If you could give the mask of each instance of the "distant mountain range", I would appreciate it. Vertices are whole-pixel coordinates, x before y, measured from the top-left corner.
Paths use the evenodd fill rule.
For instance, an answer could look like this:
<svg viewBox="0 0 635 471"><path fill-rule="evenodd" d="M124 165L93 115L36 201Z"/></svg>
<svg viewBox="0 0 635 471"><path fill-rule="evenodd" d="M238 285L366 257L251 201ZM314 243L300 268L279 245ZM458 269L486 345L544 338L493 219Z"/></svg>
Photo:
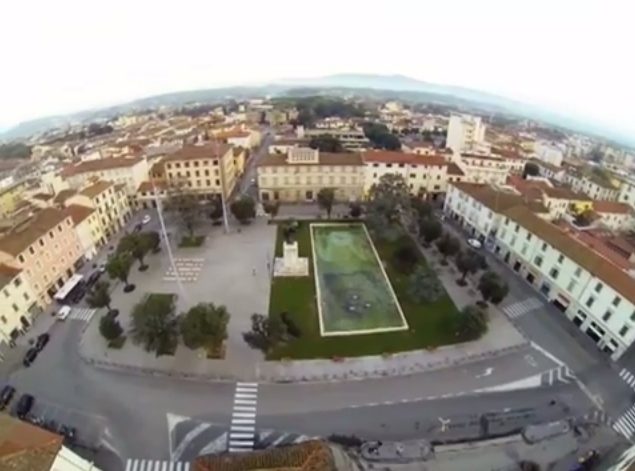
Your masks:
<svg viewBox="0 0 635 471"><path fill-rule="evenodd" d="M367 92L373 95L390 99L391 97L421 101L431 101L465 107L479 108L485 111L509 113L585 133L594 135L633 146L635 142L634 138L589 122L508 98L467 88L430 83L401 75L337 74L318 78L290 79L278 80L270 84L216 88L169 93L143 98L115 106L94 110L89 110L64 116L56 116L27 121L5 131L0 137L7 140L26 137L52 128L112 117L124 113L163 106L179 106L195 103L212 103L231 98L242 99L265 95L276 96L288 94L302 94L336 92L343 93L361 93Z"/></svg>

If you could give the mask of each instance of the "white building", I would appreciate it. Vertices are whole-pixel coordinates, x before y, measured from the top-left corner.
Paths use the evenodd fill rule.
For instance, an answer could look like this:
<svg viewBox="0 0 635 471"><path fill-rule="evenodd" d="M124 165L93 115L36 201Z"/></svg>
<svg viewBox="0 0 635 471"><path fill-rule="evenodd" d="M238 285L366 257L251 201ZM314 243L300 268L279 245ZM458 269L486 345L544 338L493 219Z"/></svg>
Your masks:
<svg viewBox="0 0 635 471"><path fill-rule="evenodd" d="M471 151L480 144L485 142L485 132L486 126L482 121L481 117L468 115L451 115L449 122L446 143L446 147L451 148L456 155L466 151Z"/></svg>
<svg viewBox="0 0 635 471"><path fill-rule="evenodd" d="M513 269L552 303L570 320L593 340L599 348L616 360L625 352L635 339L635 280L611 261L564 230L552 224L536 213L535 208L498 197L473 185L463 184L450 184L443 209L448 215L473 231L474 235L484 241L486 247L510 265Z"/></svg>
<svg viewBox="0 0 635 471"><path fill-rule="evenodd" d="M549 142L541 141L536 141L534 144L534 157L555 167L561 167L564 156L563 150L559 147Z"/></svg>

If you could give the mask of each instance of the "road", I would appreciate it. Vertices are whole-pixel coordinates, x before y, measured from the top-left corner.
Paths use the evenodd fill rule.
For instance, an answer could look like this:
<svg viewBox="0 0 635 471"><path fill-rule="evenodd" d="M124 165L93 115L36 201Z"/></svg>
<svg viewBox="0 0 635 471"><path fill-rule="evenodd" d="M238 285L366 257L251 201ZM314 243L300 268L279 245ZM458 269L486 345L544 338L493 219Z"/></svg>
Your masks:
<svg viewBox="0 0 635 471"><path fill-rule="evenodd" d="M247 194L257 200L258 198L256 182L257 180L257 165L267 153L269 146L274 141L274 135L268 128L262 129L262 139L261 144L257 149L253 151L249 159L247 160L246 167L237 190L235 192L235 196L241 196Z"/></svg>

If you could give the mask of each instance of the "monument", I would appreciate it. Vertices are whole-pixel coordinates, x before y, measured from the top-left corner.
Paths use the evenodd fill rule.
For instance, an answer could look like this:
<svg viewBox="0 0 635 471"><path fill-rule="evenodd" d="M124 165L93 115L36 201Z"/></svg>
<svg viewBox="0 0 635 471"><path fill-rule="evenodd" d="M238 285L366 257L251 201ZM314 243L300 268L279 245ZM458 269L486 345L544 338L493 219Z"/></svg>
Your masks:
<svg viewBox="0 0 635 471"><path fill-rule="evenodd" d="M283 243L283 257L276 257L274 263L274 276L286 277L308 276L308 257L298 257L298 245L297 241L289 241L285 240Z"/></svg>

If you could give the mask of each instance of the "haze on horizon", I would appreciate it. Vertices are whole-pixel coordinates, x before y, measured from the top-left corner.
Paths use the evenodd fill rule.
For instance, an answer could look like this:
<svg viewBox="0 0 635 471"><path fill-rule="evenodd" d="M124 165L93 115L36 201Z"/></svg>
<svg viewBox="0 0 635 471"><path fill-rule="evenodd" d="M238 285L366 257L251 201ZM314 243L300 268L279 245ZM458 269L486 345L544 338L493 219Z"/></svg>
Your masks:
<svg viewBox="0 0 635 471"><path fill-rule="evenodd" d="M114 0L100 6L80 0L25 0L2 5L3 27L0 32L5 67L0 79L0 129L25 120L125 102L137 98L174 91L275 81L282 78L315 77L338 73L402 74L425 81L467 87L524 101L626 133L635 132L634 70L630 62L631 26L635 5L628 1L592 0L573 2L538 0L523 3L500 0L450 0L443 2L415 2L400 0L376 3L326 0L314 3L280 0L221 3L189 0L159 2Z"/></svg>

